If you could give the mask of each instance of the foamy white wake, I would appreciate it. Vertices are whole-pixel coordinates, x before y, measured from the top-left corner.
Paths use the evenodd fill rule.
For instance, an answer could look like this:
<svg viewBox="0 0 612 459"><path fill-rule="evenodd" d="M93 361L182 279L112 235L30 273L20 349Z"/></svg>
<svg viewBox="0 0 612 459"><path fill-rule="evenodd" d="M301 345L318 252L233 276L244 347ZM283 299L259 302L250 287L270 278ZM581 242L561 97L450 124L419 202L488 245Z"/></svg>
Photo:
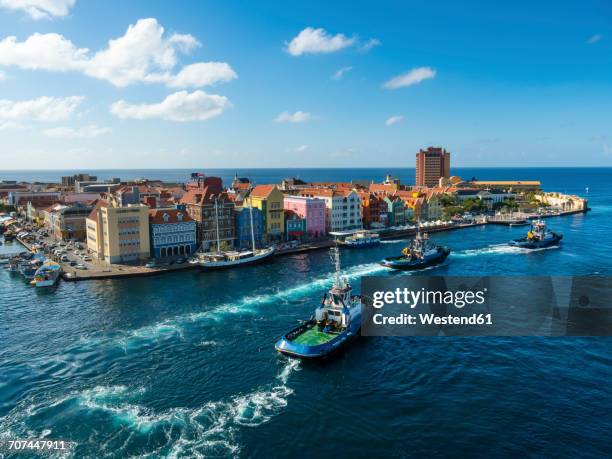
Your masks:
<svg viewBox="0 0 612 459"><path fill-rule="evenodd" d="M289 378L299 367L299 360L287 360L273 382L246 394L237 394L226 400L207 403L197 408L175 408L159 413L137 403L146 389L121 386L99 386L66 396L51 402L30 406L0 423L2 430L13 434L23 429L29 417L38 415L49 409L65 411L62 415L67 418L72 417L78 422L79 417L87 418L96 413L97 422L109 422L109 432L114 432L111 439L97 439L93 433L91 440L100 444L102 456L111 452L121 455L121 451L130 447L132 443L141 445L143 436L164 434L166 441L154 451L148 453L158 457L188 457L235 456L240 450L238 435L241 428L253 428L265 423L284 409L293 390L288 385ZM27 432L34 437L40 437L41 433ZM46 430L44 435L52 435L53 431Z"/></svg>
<svg viewBox="0 0 612 459"><path fill-rule="evenodd" d="M261 305L288 301L299 298L316 291L323 291L331 286L333 282L333 274L330 273L303 284L266 294L245 297L235 302L223 304L206 311L182 315L147 326L132 330L121 332L111 337L93 338L86 338L79 345L89 345L114 344L123 348L126 352L152 341L157 341L177 337L182 338L184 329L188 324L198 323L206 321L221 322L228 316L235 315L254 314ZM389 271L377 263L369 263L354 266L343 271L343 275L350 280L358 279L364 276Z"/></svg>
<svg viewBox="0 0 612 459"><path fill-rule="evenodd" d="M516 254L523 254L537 252L547 250L556 249L560 246L554 246L535 249L529 249L512 246L505 244L494 244L482 248L461 250L453 253L450 255L457 257L469 257L481 255L493 255Z"/></svg>

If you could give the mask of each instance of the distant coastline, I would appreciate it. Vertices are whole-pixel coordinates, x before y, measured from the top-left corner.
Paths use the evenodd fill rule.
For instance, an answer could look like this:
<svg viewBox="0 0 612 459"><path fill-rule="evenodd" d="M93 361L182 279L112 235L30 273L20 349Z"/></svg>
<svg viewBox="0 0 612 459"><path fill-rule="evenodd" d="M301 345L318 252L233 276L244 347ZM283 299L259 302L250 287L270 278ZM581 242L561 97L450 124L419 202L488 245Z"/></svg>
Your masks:
<svg viewBox="0 0 612 459"><path fill-rule="evenodd" d="M248 177L255 183L279 183L283 178L296 177L312 181L332 181L371 180L379 183L387 173L399 178L406 184L413 184L415 179L415 167L384 167L316 168L200 168L136 169L56 169L0 170L0 181L20 181L50 183L60 181L62 175L71 175L77 172L83 172L98 176L99 179L109 179L117 176L123 180L132 180L142 178L156 179L168 182L184 182L192 171L201 171L208 175L220 176L228 184L235 174ZM600 173L610 173L612 167L584 167L580 168L558 167L451 167L451 173L466 178L476 177L491 180L541 180L544 187L548 187L551 181L558 182L555 171L575 169ZM587 187L591 184L580 184Z"/></svg>

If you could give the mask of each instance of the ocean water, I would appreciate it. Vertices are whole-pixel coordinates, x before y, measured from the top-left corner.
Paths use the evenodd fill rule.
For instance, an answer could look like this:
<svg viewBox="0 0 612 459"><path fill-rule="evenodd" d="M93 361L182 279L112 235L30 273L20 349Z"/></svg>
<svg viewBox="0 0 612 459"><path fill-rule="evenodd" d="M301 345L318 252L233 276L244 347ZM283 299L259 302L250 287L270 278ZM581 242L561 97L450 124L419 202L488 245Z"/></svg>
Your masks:
<svg viewBox="0 0 612 459"><path fill-rule="evenodd" d="M0 271L0 437L43 437L77 442L76 457L370 457L375 456L406 457L610 457L612 421L612 338L362 338L335 359L320 363L298 362L276 354L273 343L299 320L308 317L331 282L332 265L325 251L279 258L269 264L222 272L184 272L149 278L60 284L54 291L37 291L4 270ZM436 234L434 239L454 249L445 265L416 275L612 274L612 179L611 169L488 169L482 178L499 179L515 177L541 179L547 188L582 194L588 185L591 213L548 219L550 227L565 234L561 248L526 253L504 243L524 232L526 228L482 227ZM392 275L375 262L402 249L402 242L389 241L375 248L358 251L342 250L342 268L358 291L361 275ZM369 178L379 180L381 170L372 170ZM284 177L293 171L276 171ZM346 180L341 171L335 179Z"/></svg>

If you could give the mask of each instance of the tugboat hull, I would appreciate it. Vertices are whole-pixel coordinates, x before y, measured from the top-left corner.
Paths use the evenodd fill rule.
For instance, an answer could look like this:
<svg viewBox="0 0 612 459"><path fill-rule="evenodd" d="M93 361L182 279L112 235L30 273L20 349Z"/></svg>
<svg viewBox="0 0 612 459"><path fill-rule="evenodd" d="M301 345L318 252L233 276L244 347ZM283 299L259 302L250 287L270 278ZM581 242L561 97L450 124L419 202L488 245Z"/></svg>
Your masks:
<svg viewBox="0 0 612 459"><path fill-rule="evenodd" d="M354 317L351 322L351 326L342 332L337 334L333 338L321 343L317 343L317 339L310 340L310 343L306 342L300 342L300 337L312 331L318 326L314 320L309 321L292 330L281 338L275 345L277 351L291 357L314 360L328 357L346 346L346 345L359 336L361 324L360 317ZM318 341L326 340L324 337Z"/></svg>
<svg viewBox="0 0 612 459"><path fill-rule="evenodd" d="M562 240L563 236L557 233L553 233L553 237L543 240L539 241L535 241L524 238L513 240L509 242L510 246L528 249L535 249L544 248L556 245Z"/></svg>
<svg viewBox="0 0 612 459"><path fill-rule="evenodd" d="M387 258L380 262L381 265L388 268L399 270L418 270L437 265L445 261L451 251L448 247L440 247L435 255L433 255L420 260L412 260L404 256L392 257Z"/></svg>

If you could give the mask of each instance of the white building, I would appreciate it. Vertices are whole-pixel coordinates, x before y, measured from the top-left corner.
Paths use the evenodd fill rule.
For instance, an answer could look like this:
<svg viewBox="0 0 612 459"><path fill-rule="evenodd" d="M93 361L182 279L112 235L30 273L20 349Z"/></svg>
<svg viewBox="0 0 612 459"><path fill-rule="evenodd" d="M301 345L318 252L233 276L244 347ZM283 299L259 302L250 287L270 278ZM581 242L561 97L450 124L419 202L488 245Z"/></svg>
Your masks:
<svg viewBox="0 0 612 459"><path fill-rule="evenodd" d="M322 188L306 188L299 193L303 196L307 196L321 199L325 202L326 212L326 231L345 231L358 229L362 229L362 209L361 200L358 194L354 189L350 190L333 190Z"/></svg>

